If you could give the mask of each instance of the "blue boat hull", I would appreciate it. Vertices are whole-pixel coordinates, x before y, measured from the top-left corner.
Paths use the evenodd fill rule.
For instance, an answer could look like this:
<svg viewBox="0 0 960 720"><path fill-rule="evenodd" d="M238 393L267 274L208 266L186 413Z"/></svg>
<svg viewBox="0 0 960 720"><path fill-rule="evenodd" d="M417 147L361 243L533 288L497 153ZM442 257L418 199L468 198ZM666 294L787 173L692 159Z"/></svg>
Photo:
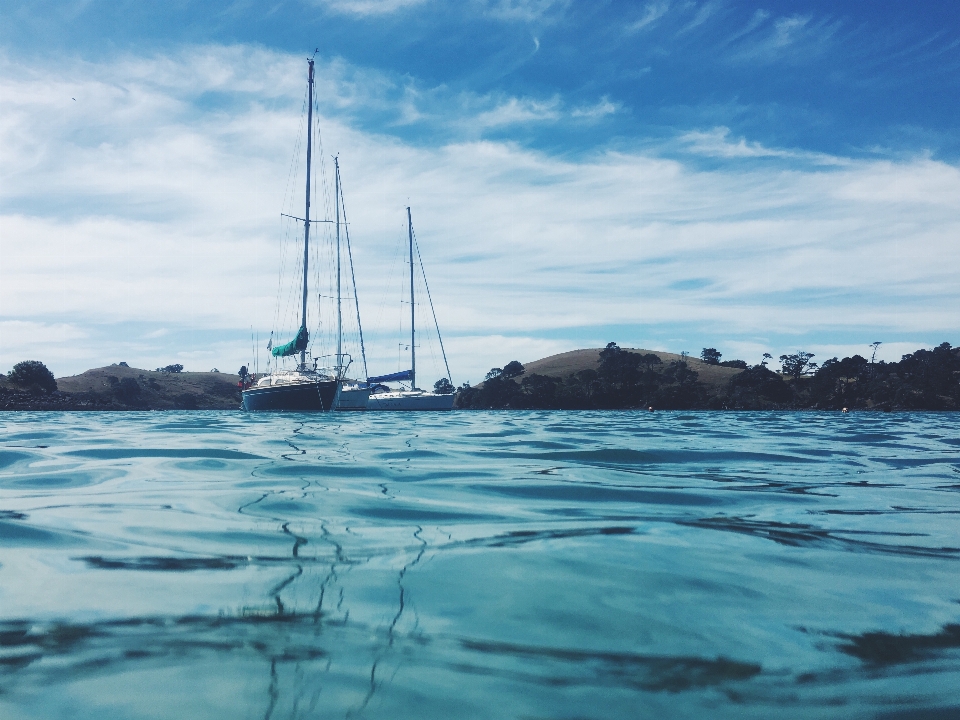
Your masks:
<svg viewBox="0 0 960 720"><path fill-rule="evenodd" d="M314 382L251 388L242 392L243 409L249 411L286 411L309 412L329 412L335 407L339 383L332 380Z"/></svg>

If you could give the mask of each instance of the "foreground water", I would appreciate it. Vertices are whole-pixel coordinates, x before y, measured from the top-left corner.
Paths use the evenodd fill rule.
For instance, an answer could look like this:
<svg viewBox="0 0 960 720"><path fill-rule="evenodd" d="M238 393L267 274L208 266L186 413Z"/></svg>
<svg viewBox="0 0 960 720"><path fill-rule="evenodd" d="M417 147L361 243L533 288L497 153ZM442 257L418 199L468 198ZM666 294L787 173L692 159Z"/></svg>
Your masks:
<svg viewBox="0 0 960 720"><path fill-rule="evenodd" d="M563 412L327 415L168 413L0 413L0 718L349 718L959 717L960 700L960 419L956 414L567 413Z"/></svg>

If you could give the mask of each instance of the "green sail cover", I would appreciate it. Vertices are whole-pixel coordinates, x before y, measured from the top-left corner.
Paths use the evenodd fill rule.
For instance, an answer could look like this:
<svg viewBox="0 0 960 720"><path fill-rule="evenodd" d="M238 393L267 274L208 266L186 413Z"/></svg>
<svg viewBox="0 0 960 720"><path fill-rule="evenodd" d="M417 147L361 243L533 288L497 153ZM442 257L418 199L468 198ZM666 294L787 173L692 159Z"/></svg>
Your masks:
<svg viewBox="0 0 960 720"><path fill-rule="evenodd" d="M285 357L297 354L305 350L308 344L308 332L306 327L301 326L294 340L282 345L273 347L271 352L273 357Z"/></svg>

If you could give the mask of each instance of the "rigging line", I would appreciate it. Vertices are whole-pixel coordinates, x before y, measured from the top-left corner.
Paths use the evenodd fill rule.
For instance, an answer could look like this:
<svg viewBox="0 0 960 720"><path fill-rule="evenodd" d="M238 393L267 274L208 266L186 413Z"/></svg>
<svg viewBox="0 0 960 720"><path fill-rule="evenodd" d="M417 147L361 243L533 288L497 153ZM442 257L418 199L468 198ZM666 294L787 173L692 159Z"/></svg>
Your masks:
<svg viewBox="0 0 960 720"><path fill-rule="evenodd" d="M365 353L365 347L360 316L358 296L352 255L352 251L344 197L341 182L339 186L340 192L340 206L342 211L345 228L345 233L350 269L357 318L362 360L364 369L364 379L369 377Z"/></svg>
<svg viewBox="0 0 960 720"><path fill-rule="evenodd" d="M320 207L317 200L319 196L323 201L323 211L324 217L329 217L329 182L325 160L325 155L320 127L319 96L314 94L313 110L317 116L317 121L314 126L310 128L311 137L315 138L318 156L318 161L314 168L314 181L311 186L312 190L311 207ZM309 348L312 357L324 354L326 346L323 334L324 322L322 304L318 295L317 302L316 329L311 338ZM323 237L317 232L313 248L312 277L315 287L319 292L322 273ZM326 221L317 221L321 223Z"/></svg>
<svg viewBox="0 0 960 720"><path fill-rule="evenodd" d="M284 213L281 213L281 216L293 219L302 222L306 222L304 218L298 217ZM333 224L336 222L332 220L310 220L311 225L315 223L320 224L326 223Z"/></svg>
<svg viewBox="0 0 960 720"><path fill-rule="evenodd" d="M422 259L417 241L415 231L413 234L414 241L414 245L417 251L417 255L420 265L425 287L427 291L428 298L436 329L447 373L448 380L452 383L452 379L439 328L436 315L424 269Z"/></svg>
<svg viewBox="0 0 960 720"><path fill-rule="evenodd" d="M305 111L308 100L308 88L304 88L301 110L296 142L289 166L282 207L287 207L288 203L292 202L292 189L293 179L299 167L300 148L302 144L303 132L305 122ZM285 261L284 248L288 245L289 234L283 234L283 223L281 219L281 231L280 266L278 276L278 285L277 298L274 322L274 329L279 330L282 301L282 284Z"/></svg>
<svg viewBox="0 0 960 720"><path fill-rule="evenodd" d="M291 238L289 224L285 224L285 230L281 242L281 266L279 275L278 302L276 323L275 328L279 334L287 328L290 312L290 294L284 291L285 285L283 281L288 277L290 261L289 249L292 244L296 251L297 243L295 239Z"/></svg>

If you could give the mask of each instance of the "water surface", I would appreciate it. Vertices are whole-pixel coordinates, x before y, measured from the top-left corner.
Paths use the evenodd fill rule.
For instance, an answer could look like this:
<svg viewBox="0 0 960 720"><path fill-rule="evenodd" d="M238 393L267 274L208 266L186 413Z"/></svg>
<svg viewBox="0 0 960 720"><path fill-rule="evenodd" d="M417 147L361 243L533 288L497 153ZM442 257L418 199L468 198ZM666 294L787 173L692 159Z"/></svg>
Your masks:
<svg viewBox="0 0 960 720"><path fill-rule="evenodd" d="M0 718L575 718L960 717L960 418L955 414L471 412L425 414L304 415L223 412L0 413Z"/></svg>

